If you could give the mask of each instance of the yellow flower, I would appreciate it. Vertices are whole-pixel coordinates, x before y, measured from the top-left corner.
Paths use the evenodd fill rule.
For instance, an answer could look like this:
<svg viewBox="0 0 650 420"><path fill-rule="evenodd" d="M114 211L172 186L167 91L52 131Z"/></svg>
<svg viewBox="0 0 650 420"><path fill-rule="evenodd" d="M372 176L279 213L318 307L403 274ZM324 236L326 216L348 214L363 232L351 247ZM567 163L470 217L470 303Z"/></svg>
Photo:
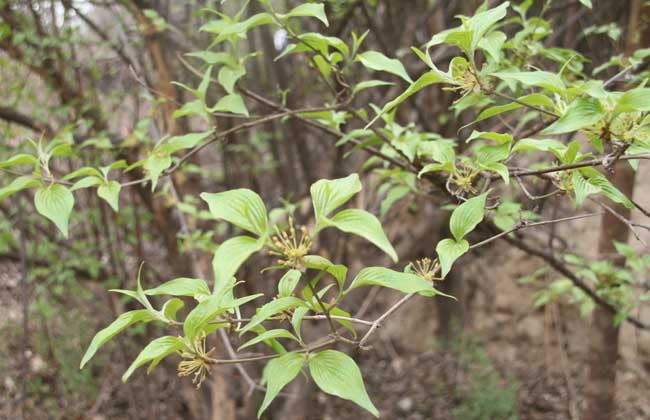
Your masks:
<svg viewBox="0 0 650 420"><path fill-rule="evenodd" d="M427 281L432 282L439 280L443 280L443 278L437 277L436 274L438 273L440 266L438 262L429 258L425 258L418 260L413 263L414 270L416 275Z"/></svg>
<svg viewBox="0 0 650 420"><path fill-rule="evenodd" d="M287 267L300 270L304 268L304 257L308 254L312 244L312 241L304 225L300 229L300 235L298 235L294 225L293 218L289 217L289 228L285 231L281 231L276 224L274 228L276 233L271 239L274 249L269 252L282 258L278 260L278 264Z"/></svg>
<svg viewBox="0 0 650 420"><path fill-rule="evenodd" d="M181 377L194 375L192 382L195 384L198 389L210 373L211 360L210 355L215 349L213 348L207 352L205 350L205 336L197 340L190 351L185 351L181 353L182 358L190 360L184 360L180 362L177 368L178 376Z"/></svg>

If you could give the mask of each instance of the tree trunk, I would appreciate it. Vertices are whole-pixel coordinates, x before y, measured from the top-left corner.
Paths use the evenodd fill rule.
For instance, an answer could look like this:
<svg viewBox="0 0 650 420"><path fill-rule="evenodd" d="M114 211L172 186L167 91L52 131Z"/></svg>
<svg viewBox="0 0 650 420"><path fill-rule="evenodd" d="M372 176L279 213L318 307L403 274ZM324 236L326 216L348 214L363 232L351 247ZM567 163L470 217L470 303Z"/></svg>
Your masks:
<svg viewBox="0 0 650 420"><path fill-rule="evenodd" d="M592 314L592 324L589 334L589 375L586 387L586 409L582 417L585 420L608 420L612 418L615 409L616 367L618 356L619 327L614 325L614 314L608 309L598 305ZM599 244L599 254L606 255L616 253L613 241L626 242L629 234L628 226L612 214L608 212L602 217ZM627 162L618 162L611 180L626 196L632 197L635 179L635 172ZM615 211L627 219L630 215L630 210L618 205L611 204ZM624 265L624 259L615 259L614 263L618 266Z"/></svg>
<svg viewBox="0 0 650 420"><path fill-rule="evenodd" d="M589 336L589 373L587 385L585 390L586 408L582 419L587 420L611 420L615 410L616 366L618 358L619 327L614 325L614 313L598 305L592 316L592 324ZM599 244L599 251L601 255L616 254L613 241L626 242L629 235L629 227L613 214L608 212L602 217ZM648 8L643 6L643 0L631 0L630 5L629 24L626 38L625 53L629 56L639 47L641 39L647 35L642 17L646 16L649 12ZM610 180L622 193L631 198L633 195L636 173L627 162L618 162L615 166L615 171ZM611 203L612 208L627 220L630 216L630 210L622 206ZM618 266L624 265L624 259L617 259L613 262Z"/></svg>

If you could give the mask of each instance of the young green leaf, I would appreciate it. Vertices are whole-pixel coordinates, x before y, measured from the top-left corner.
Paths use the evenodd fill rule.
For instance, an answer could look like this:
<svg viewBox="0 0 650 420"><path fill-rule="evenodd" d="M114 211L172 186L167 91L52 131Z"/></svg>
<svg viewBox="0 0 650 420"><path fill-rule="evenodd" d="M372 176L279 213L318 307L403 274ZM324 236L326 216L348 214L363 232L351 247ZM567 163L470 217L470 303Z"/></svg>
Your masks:
<svg viewBox="0 0 650 420"><path fill-rule="evenodd" d="M317 222L326 217L334 210L347 202L350 198L361 190L362 186L358 174L352 174L344 178L330 180L322 179L314 183L310 188L310 192Z"/></svg>
<svg viewBox="0 0 650 420"><path fill-rule="evenodd" d="M38 189L35 195L34 200L35 207L38 212L53 222L66 238L68 238L68 223L70 215L74 206L74 196L67 188L59 184L53 184L47 187L42 187Z"/></svg>
<svg viewBox="0 0 650 420"><path fill-rule="evenodd" d="M542 134L561 134L576 131L593 125L600 121L607 113L599 100L595 98L586 97L584 98L579 98L572 102L567 108L565 112L558 120L542 131Z"/></svg>
<svg viewBox="0 0 650 420"><path fill-rule="evenodd" d="M152 191L154 191L157 184L159 178L162 173L172 165L172 160L170 154L166 152L158 150L159 151L154 150L150 156L145 160L143 166L146 171L151 179L152 187Z"/></svg>
<svg viewBox="0 0 650 420"><path fill-rule="evenodd" d="M346 278L348 269L345 265L335 264L323 257L316 255L308 255L304 257L305 267L309 269L312 269L324 271L332 275L336 280L338 284L340 289L342 289L344 285Z"/></svg>
<svg viewBox="0 0 650 420"><path fill-rule="evenodd" d="M326 26L330 26L325 12L324 4L320 3L306 3L298 6L293 9L284 16L289 17L312 17L316 18L322 22Z"/></svg>
<svg viewBox="0 0 650 420"><path fill-rule="evenodd" d="M398 76L410 83L414 83L408 74L402 63L398 60L389 58L377 51L368 51L359 55L358 58L365 67L372 70L387 72Z"/></svg>
<svg viewBox="0 0 650 420"><path fill-rule="evenodd" d="M35 156L27 154L18 154L11 157L7 160L0 163L0 168L16 166L21 165L32 165L37 164L38 160Z"/></svg>
<svg viewBox="0 0 650 420"><path fill-rule="evenodd" d="M207 283L201 279L181 277L183 278L177 278L164 283L154 288L143 291L147 295L161 295L184 296L194 297L198 295L209 295L210 293Z"/></svg>
<svg viewBox="0 0 650 420"><path fill-rule="evenodd" d="M454 81L439 71L431 70L425 73L409 86L404 92L394 99L384 105L380 112L374 117L372 121L367 124L365 128L367 128L374 124L381 116L391 111L411 96L428 86L437 83L450 83Z"/></svg>
<svg viewBox="0 0 650 420"><path fill-rule="evenodd" d="M242 97L239 94L233 93L225 96L220 99L213 107L208 110L211 112L227 112L235 114L243 115L247 117L250 115L245 104Z"/></svg>
<svg viewBox="0 0 650 420"><path fill-rule="evenodd" d="M223 304L223 295L212 295L202 301L187 315L183 325L184 336L191 342L198 338L200 334L208 324L211 321L217 316L227 311L230 307Z"/></svg>
<svg viewBox="0 0 650 420"><path fill-rule="evenodd" d="M572 182L575 195L576 203L578 207L582 206L585 199L590 195L599 193L601 190L599 187L590 183L583 177L579 171L574 171L572 174Z"/></svg>
<svg viewBox="0 0 650 420"><path fill-rule="evenodd" d="M277 314L303 305L303 301L295 297L283 297L272 301L262 306L247 325L240 330L240 335L259 325L270 317Z"/></svg>
<svg viewBox="0 0 650 420"><path fill-rule="evenodd" d="M291 296L301 277L301 272L298 270L288 270L280 280L278 284L278 297L284 297Z"/></svg>
<svg viewBox="0 0 650 420"><path fill-rule="evenodd" d="M148 373L152 370L154 366L158 364L160 360L175 352L179 351L185 347L182 338L171 336L163 336L151 341L139 354L122 376L122 382L126 383L134 371L141 366L149 362L152 362L152 366L148 369Z"/></svg>
<svg viewBox="0 0 650 420"><path fill-rule="evenodd" d="M330 224L338 229L347 233L351 233L362 237L375 245L391 257L394 262L398 262L398 257L396 252L386 236L378 219L370 213L359 209L348 209L338 213L330 220Z"/></svg>
<svg viewBox="0 0 650 420"><path fill-rule="evenodd" d="M264 243L263 239L257 239L247 236L239 236L229 239L222 243L217 249L214 255L212 263L215 279L215 288L221 287L221 285L229 281L235 274L241 265L254 253L262 249Z"/></svg>
<svg viewBox="0 0 650 420"><path fill-rule="evenodd" d="M272 330L264 331L256 337L248 341L239 347L238 351L244 350L243 349L264 341L280 338L285 338L292 339L298 341L296 337L288 331L283 329L274 329Z"/></svg>
<svg viewBox="0 0 650 420"><path fill-rule="evenodd" d="M117 212L119 209L119 195L121 188L121 184L116 181L108 181L98 187L97 191L97 195L104 200L110 205L113 210Z"/></svg>
<svg viewBox="0 0 650 420"><path fill-rule="evenodd" d="M349 400L355 403L368 411L376 417L379 417L379 412L370 399L366 391L361 374L360 370L354 360L345 354L341 352L333 350L327 350L311 355L308 362L310 373L316 384L323 392Z"/></svg>
<svg viewBox="0 0 650 420"><path fill-rule="evenodd" d="M452 239L444 239L437 244L436 249L439 259L441 267L441 274L443 278L449 273L454 262L469 250L469 244L466 240L462 239L457 242Z"/></svg>
<svg viewBox="0 0 650 420"><path fill-rule="evenodd" d="M483 220L487 195L489 193L485 193L468 200L456 208L453 212L450 219L450 229L453 236L459 241L465 237L470 232Z"/></svg>
<svg viewBox="0 0 650 420"><path fill-rule="evenodd" d="M200 197L208 203L210 212L214 218L224 220L259 236L263 236L267 234L268 228L268 220L265 206L258 194L248 189L236 189L218 193L201 193Z"/></svg>
<svg viewBox="0 0 650 420"><path fill-rule="evenodd" d="M161 310L164 318L169 321L176 321L176 315L179 310L184 307L184 303L181 299L177 298L171 298L165 302Z"/></svg>
<svg viewBox="0 0 650 420"><path fill-rule="evenodd" d="M266 394L257 414L259 419L263 413L270 404L283 388L295 378L300 372L305 362L305 356L299 353L291 352L272 360L268 362L264 369L263 375L263 379L266 384Z"/></svg>
<svg viewBox="0 0 650 420"><path fill-rule="evenodd" d="M8 185L0 189L0 200L1 200L13 194L22 190L36 186L40 184L38 180L32 176L21 176L15 179Z"/></svg>
<svg viewBox="0 0 650 420"><path fill-rule="evenodd" d="M427 292L431 293L434 291L431 283L414 274L394 271L383 267L368 267L361 270L354 279L347 290L346 293L353 289L364 286L379 286L391 288L406 293L414 293Z"/></svg>
<svg viewBox="0 0 650 420"><path fill-rule="evenodd" d="M170 138L165 142L166 150L170 153L174 153L181 150L194 148L196 146L202 141L211 135L215 130L208 130L208 131L196 133L191 133L180 136L175 136Z"/></svg>
<svg viewBox="0 0 650 420"><path fill-rule="evenodd" d="M151 321L155 319L155 317L152 313L145 309L141 309L123 313L108 326L97 333L92 340L81 361L80 366L81 370L85 365L94 355L98 350L103 345L116 335L134 323Z"/></svg>

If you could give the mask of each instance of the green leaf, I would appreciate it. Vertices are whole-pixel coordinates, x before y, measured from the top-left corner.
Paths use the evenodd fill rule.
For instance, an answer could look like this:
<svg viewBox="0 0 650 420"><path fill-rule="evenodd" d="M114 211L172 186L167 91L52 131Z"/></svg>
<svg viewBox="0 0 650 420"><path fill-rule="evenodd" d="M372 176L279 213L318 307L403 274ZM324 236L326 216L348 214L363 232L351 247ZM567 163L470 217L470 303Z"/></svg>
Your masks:
<svg viewBox="0 0 650 420"><path fill-rule="evenodd" d="M304 317L310 309L306 307L299 307L295 308L291 321L292 326L297 336L302 340L301 333L301 325Z"/></svg>
<svg viewBox="0 0 650 420"><path fill-rule="evenodd" d="M309 356L309 369L312 377L319 388L324 392L353 402L370 412L376 417L379 417L379 412L370 399L366 391L360 371L354 360L345 354L341 352L333 350L326 350Z"/></svg>
<svg viewBox="0 0 650 420"><path fill-rule="evenodd" d="M398 76L410 83L414 83L406 71L403 65L399 60L386 57L384 54L376 51L368 51L358 55L358 58L365 67L371 69L371 70L387 72Z"/></svg>
<svg viewBox="0 0 650 420"><path fill-rule="evenodd" d="M615 202L623 205L628 208L634 208L634 205L628 197L619 190L604 176L597 170L593 168L584 168L579 171L587 177L589 183L596 187L600 188L601 194Z"/></svg>
<svg viewBox="0 0 650 420"><path fill-rule="evenodd" d="M235 189L219 193L201 193L200 197L208 203L210 212L214 218L224 220L252 233L262 236L266 235L268 230L268 220L265 206L259 195L248 189Z"/></svg>
<svg viewBox="0 0 650 420"><path fill-rule="evenodd" d="M214 129L203 132L192 133L180 136L175 136L168 139L165 144L168 152L170 153L174 153L181 150L187 149L191 149L195 147L201 142L208 137L214 132Z"/></svg>
<svg viewBox="0 0 650 420"><path fill-rule="evenodd" d="M647 100L650 95L650 88L635 88L624 93L619 97L618 102L614 110L614 116L620 113L629 112L650 111L650 101Z"/></svg>
<svg viewBox="0 0 650 420"><path fill-rule="evenodd" d="M491 27L506 16L509 2L504 2L498 6L475 14L474 16L469 19L468 25L472 31L472 49L475 49L479 44L481 40L485 39L485 34L489 31Z"/></svg>
<svg viewBox="0 0 650 420"><path fill-rule="evenodd" d="M547 152L553 150L562 151L567 148L563 143L553 139L534 139L526 138L520 140L516 142L512 149L512 153L524 151L540 151Z"/></svg>
<svg viewBox="0 0 650 420"><path fill-rule="evenodd" d="M74 206L74 196L67 188L59 184L54 184L47 187L42 187L37 190L34 198L34 202L37 212L53 222L62 233L65 238L68 238L68 223L70 215Z"/></svg>
<svg viewBox="0 0 650 420"><path fill-rule="evenodd" d="M479 196L471 198L456 208L453 212L450 219L450 229L453 236L459 241L465 237L470 232L483 220L486 200L488 192Z"/></svg>
<svg viewBox="0 0 650 420"><path fill-rule="evenodd" d="M183 325L184 336L191 342L198 338L200 334L208 324L211 321L217 316L227 311L230 307L226 305L223 305L223 295L220 294L216 295L212 295L199 303L187 316Z"/></svg>
<svg viewBox="0 0 650 420"><path fill-rule="evenodd" d="M178 311L184 306L184 302L178 298L171 298L165 302L161 310L163 315L166 320L176 321L176 315Z"/></svg>
<svg viewBox="0 0 650 420"><path fill-rule="evenodd" d="M143 291L147 295L161 295L184 296L194 297L198 295L209 295L210 293L208 285L205 281L201 279L180 277L166 282L154 288Z"/></svg>
<svg viewBox="0 0 650 420"><path fill-rule="evenodd" d="M326 26L330 26L325 12L324 4L320 3L306 3L298 6L293 9L284 16L289 17L312 17L316 18L322 22Z"/></svg>
<svg viewBox="0 0 650 420"><path fill-rule="evenodd" d="M322 179L312 184L310 191L317 223L320 223L321 219L325 218L334 210L347 202L350 198L361 190L362 186L358 174L352 174L344 178L330 180Z"/></svg>
<svg viewBox="0 0 650 420"><path fill-rule="evenodd" d="M32 176L28 175L29 176L21 176L15 179L8 185L0 189L0 200L1 200L13 194L22 190L36 186L40 184L38 180Z"/></svg>
<svg viewBox="0 0 650 420"><path fill-rule="evenodd" d="M394 85L394 83L380 80L366 80L368 81L363 81L354 86L353 93L355 94L363 90L370 88L381 86L387 86Z"/></svg>
<svg viewBox="0 0 650 420"><path fill-rule="evenodd" d="M121 184L116 181L109 181L99 186L97 190L97 195L104 200L110 205L116 213L119 209L119 195L121 188Z"/></svg>
<svg viewBox="0 0 650 420"><path fill-rule="evenodd" d="M366 211L358 209L350 209L341 211L330 220L330 224L338 229L347 233L351 233L362 237L375 245L391 257L394 262L398 262L398 257L396 252L390 243L384 232L380 222L374 215Z"/></svg>
<svg viewBox="0 0 650 420"><path fill-rule="evenodd" d="M411 96L428 86L432 84L445 82L448 83L450 82L449 78L445 77L444 74L432 70L425 73L408 87L404 92L394 99L387 103L366 127L367 128L373 124L379 118L383 115L391 111Z"/></svg>
<svg viewBox="0 0 650 420"><path fill-rule="evenodd" d="M263 375L263 379L266 384L266 394L257 414L259 419L263 413L270 404L283 388L295 378L300 372L305 362L305 357L303 354L292 352L279 357L268 362L264 369Z"/></svg>
<svg viewBox="0 0 650 420"><path fill-rule="evenodd" d="M606 115L606 111L598 99L589 97L583 97L577 99L570 104L563 115L551 125L542 131L542 134L561 134L576 131L594 125Z"/></svg>
<svg viewBox="0 0 650 420"><path fill-rule="evenodd" d="M479 40L478 47L486 51L492 57L495 62L499 62L501 57L500 53L504 43L507 38L503 32L499 31L494 31Z"/></svg>
<svg viewBox="0 0 650 420"><path fill-rule="evenodd" d="M577 207L582 206L585 199L590 195L599 193L601 190L600 188L590 183L581 175L579 171L573 171L572 176L572 182L575 195L576 203Z"/></svg>
<svg viewBox="0 0 650 420"><path fill-rule="evenodd" d="M280 280L278 284L278 297L284 297L291 296L301 277L301 272L298 270L288 270L283 276Z"/></svg>
<svg viewBox="0 0 650 420"><path fill-rule="evenodd" d="M235 93L231 93L221 98L213 107L208 110L211 112L227 112L235 114L243 115L247 117L249 116L249 113L243 99L240 95Z"/></svg>
<svg viewBox="0 0 650 420"><path fill-rule="evenodd" d="M233 67L225 66L220 69L218 76L218 81L224 88L228 94L233 94L235 86L238 80L246 74L246 70L243 66L239 66Z"/></svg>
<svg viewBox="0 0 650 420"><path fill-rule="evenodd" d="M264 331L256 337L248 341L239 347L237 351L240 351L255 344L269 340L280 338L285 338L292 339L298 341L296 337L288 331L283 329L274 329L272 330Z"/></svg>
<svg viewBox="0 0 650 420"><path fill-rule="evenodd" d="M162 173L172 165L172 162L170 154L159 151L154 151L144 162L144 168L148 173L152 183L152 191L154 191L157 184L159 178Z"/></svg>
<svg viewBox="0 0 650 420"><path fill-rule="evenodd" d="M582 4L590 9L594 8L593 7L592 2L592 0L579 0L581 4Z"/></svg>
<svg viewBox="0 0 650 420"><path fill-rule="evenodd" d="M92 340L82 359L80 366L81 370L85 365L94 355L98 350L103 345L116 335L134 323L151 321L155 319L154 315L144 308L123 313L108 326L97 333Z"/></svg>
<svg viewBox="0 0 650 420"><path fill-rule="evenodd" d="M126 383L134 371L141 366L151 361L153 366L148 369L148 373L163 359L169 355L182 349L185 347L182 338L171 336L163 336L151 341L139 354L129 367L122 377L122 382Z"/></svg>
<svg viewBox="0 0 650 420"><path fill-rule="evenodd" d="M32 165L37 164L38 160L35 156L27 154L18 154L11 157L7 160L0 163L0 168L16 166L21 165Z"/></svg>
<svg viewBox="0 0 650 420"><path fill-rule="evenodd" d="M399 272L382 267L368 267L361 270L354 279L346 292L359 287L372 285L386 287L398 290L404 293L418 293L423 292L434 293L433 285L415 274L409 273Z"/></svg>
<svg viewBox="0 0 650 420"><path fill-rule="evenodd" d="M342 289L344 285L346 278L348 269L345 265L335 264L323 257L316 255L308 255L304 257L305 267L309 269L314 269L324 271L332 275L336 280L338 284L340 289Z"/></svg>
<svg viewBox="0 0 650 420"><path fill-rule="evenodd" d="M469 243L463 239L457 242L452 239L444 239L437 244L436 249L439 259L441 267L441 274L443 278L449 273L454 262L469 250Z"/></svg>
<svg viewBox="0 0 650 420"><path fill-rule="evenodd" d="M262 306L252 318L250 322L240 330L240 335L259 325L270 317L277 314L303 305L303 301L295 297L283 297L272 301Z"/></svg>
<svg viewBox="0 0 650 420"><path fill-rule="evenodd" d="M535 71L533 72L503 72L493 73L492 75L500 79L507 81L516 81L527 87L539 87L554 92L563 92L566 88L564 83L559 75L544 71Z"/></svg>
<svg viewBox="0 0 650 420"><path fill-rule="evenodd" d="M257 239L247 236L238 236L227 240L218 247L214 255L212 263L215 277L215 289L219 288L233 277L241 265L254 253L262 249L264 243L263 239Z"/></svg>

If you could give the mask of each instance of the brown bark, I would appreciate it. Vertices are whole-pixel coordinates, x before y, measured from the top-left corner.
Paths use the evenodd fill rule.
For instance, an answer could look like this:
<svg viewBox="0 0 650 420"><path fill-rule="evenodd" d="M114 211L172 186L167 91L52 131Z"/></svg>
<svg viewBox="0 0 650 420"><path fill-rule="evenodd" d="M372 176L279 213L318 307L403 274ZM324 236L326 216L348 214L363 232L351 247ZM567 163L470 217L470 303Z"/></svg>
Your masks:
<svg viewBox="0 0 650 420"><path fill-rule="evenodd" d="M589 371L588 380L585 391L586 395L586 408L582 418L586 420L607 420L612 418L615 408L616 372L616 365L618 358L619 326L614 324L614 314L607 308L597 304L592 316L592 324L589 334ZM628 226L611 213L607 213L602 217L599 245L599 252L603 255L611 254L616 252L612 241L626 242L629 235ZM635 179L635 173L627 162L619 162L611 179L612 183L628 197L632 197ZM617 212L627 219L630 215L630 210L619 205L614 207ZM613 262L618 266L624 265L624 260L617 259Z"/></svg>
<svg viewBox="0 0 650 420"><path fill-rule="evenodd" d="M614 313L598 304L592 316L592 324L589 336L589 370L587 386L585 390L586 408L582 418L586 420L606 420L611 419L615 410L616 366L618 358L619 336L619 326L614 325ZM612 241L626 242L629 235L629 227L612 213L608 212L602 216L599 244L599 252L604 255L617 253ZM632 0L630 9L628 30L625 49L628 56L638 48L645 31L641 26L643 16L647 15L648 9L643 7L643 0ZM615 166L611 181L622 193L631 198L633 194L636 174L628 163L619 161ZM630 210L622 206L611 203L612 208L627 220L630 216ZM624 259L618 258L614 262L617 266L624 265Z"/></svg>

